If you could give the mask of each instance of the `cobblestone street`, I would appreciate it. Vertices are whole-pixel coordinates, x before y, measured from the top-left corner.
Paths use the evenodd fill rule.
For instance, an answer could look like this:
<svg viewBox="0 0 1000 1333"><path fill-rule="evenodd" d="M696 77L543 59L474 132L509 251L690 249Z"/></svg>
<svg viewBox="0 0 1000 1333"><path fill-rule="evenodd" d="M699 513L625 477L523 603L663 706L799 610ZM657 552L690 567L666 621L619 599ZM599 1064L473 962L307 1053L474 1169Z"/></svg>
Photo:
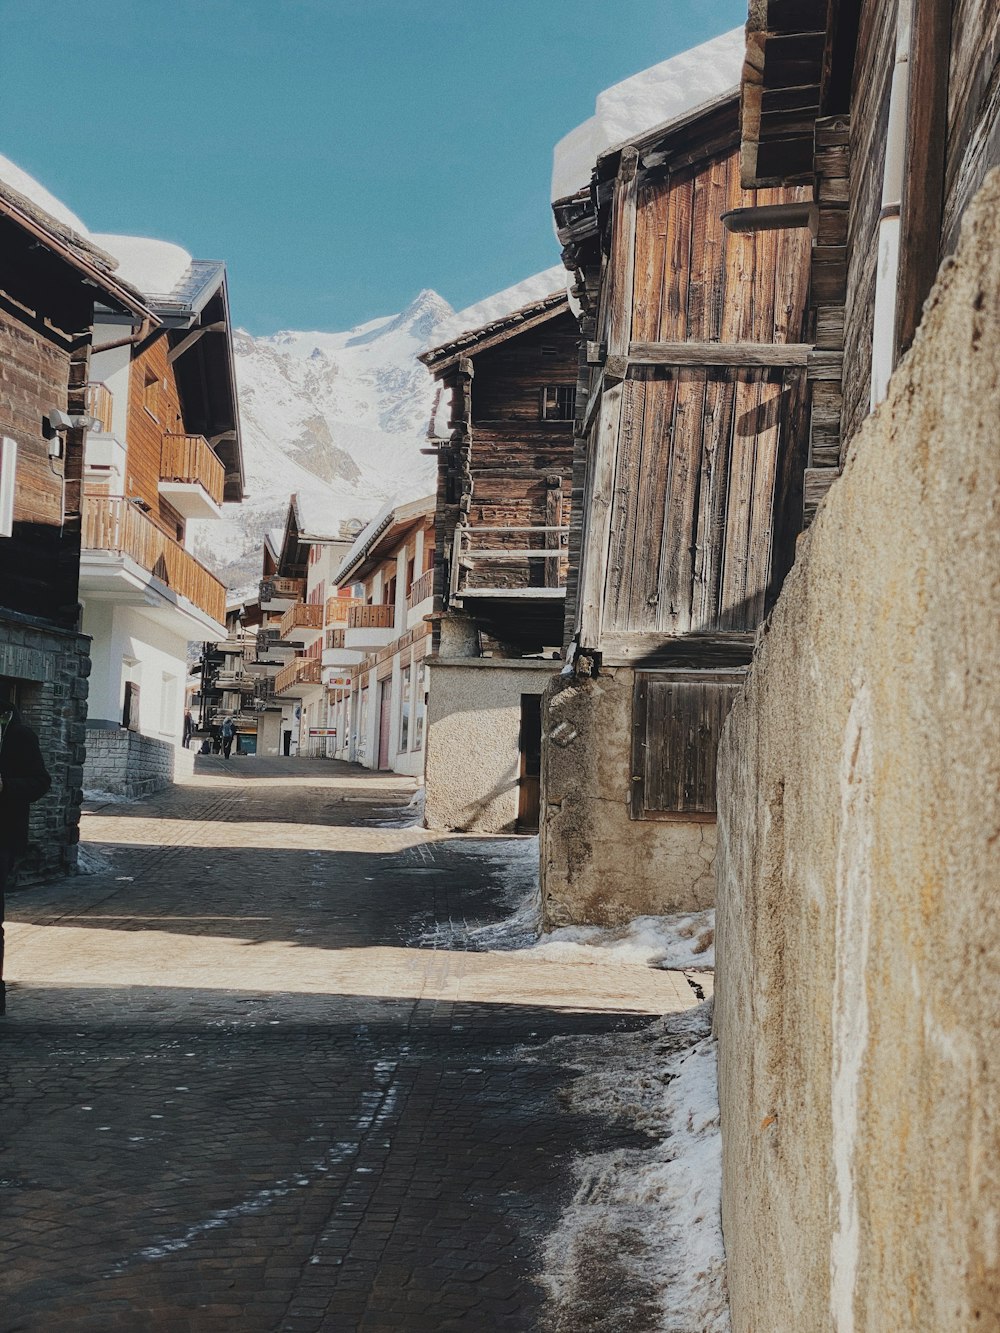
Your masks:
<svg viewBox="0 0 1000 1333"><path fill-rule="evenodd" d="M526 952L475 952L420 943L437 928L499 920L513 907L500 862L506 841L449 837L402 825L412 783L318 760L204 760L193 780L139 804L94 806L84 820L83 839L110 863L103 872L13 894L8 901L8 1015L3 1027L4 1139L0 1170L0 1304L3 1333L27 1330L409 1330L543 1329L546 1320L538 1249L573 1190L572 1155L636 1141L605 1123L567 1110L560 1092L574 1077L551 1037L628 1031L697 1000L682 976L640 966L546 962Z"/></svg>

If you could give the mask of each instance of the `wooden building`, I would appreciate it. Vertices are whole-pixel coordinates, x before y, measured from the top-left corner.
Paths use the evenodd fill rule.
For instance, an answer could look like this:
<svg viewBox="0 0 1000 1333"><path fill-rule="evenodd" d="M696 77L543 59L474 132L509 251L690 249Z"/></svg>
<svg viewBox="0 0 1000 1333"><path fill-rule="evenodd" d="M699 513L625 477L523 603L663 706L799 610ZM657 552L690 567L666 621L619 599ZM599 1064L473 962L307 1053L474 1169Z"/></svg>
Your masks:
<svg viewBox="0 0 1000 1333"><path fill-rule="evenodd" d="M826 373L814 360L807 302L809 231L731 229L733 217L806 212L812 194L805 185L747 190L740 181L739 101L735 92L600 156L590 188L554 204L557 224L583 309L566 636L573 673L561 676L547 699L543 731L542 879L548 920L609 922L643 913L700 908L712 903L715 807L715 755L721 724L751 656L753 640L792 562L801 521L806 417L814 376Z"/></svg>
<svg viewBox="0 0 1000 1333"><path fill-rule="evenodd" d="M22 714L37 732L53 784L48 796L31 809L31 851L21 871L27 877L62 874L75 867L82 782L90 659L88 639L80 631L79 574L85 421L90 411L86 394L96 302L119 317L130 335L143 336L154 316L137 291L118 277L114 260L79 234L73 218L33 182L17 174L18 190L0 180L0 599L0 677L13 685ZM38 200L60 211L58 218Z"/></svg>
<svg viewBox="0 0 1000 1333"><path fill-rule="evenodd" d="M427 823L432 827L496 831L537 827L540 699L562 656L576 395L578 330L565 292L557 292L427 352L421 358L442 387L430 438L438 459L434 625L426 779Z"/></svg>
<svg viewBox="0 0 1000 1333"><path fill-rule="evenodd" d="M822 381L813 387L806 503L811 513L838 474L851 439L870 411L884 398L889 375L911 343L940 265L955 248L964 210L990 168L1000 164L1000 7L985 0L818 0L793 7L778 0L753 0L750 7L742 98L742 177L746 187L801 184L816 200L806 222L811 234L810 319Z"/></svg>
<svg viewBox="0 0 1000 1333"><path fill-rule="evenodd" d="M87 397L98 426L88 436L85 459L80 587L84 605L84 631L91 635L96 674L88 723L88 782L103 789L134 794L168 782L180 758L188 645L225 637L226 587L190 550L189 520L219 518L223 502L238 503L242 497L243 476L225 265L195 260L175 246L143 238L103 237L121 256L123 269L145 288L156 322L140 339L130 336L112 310L99 310Z"/></svg>

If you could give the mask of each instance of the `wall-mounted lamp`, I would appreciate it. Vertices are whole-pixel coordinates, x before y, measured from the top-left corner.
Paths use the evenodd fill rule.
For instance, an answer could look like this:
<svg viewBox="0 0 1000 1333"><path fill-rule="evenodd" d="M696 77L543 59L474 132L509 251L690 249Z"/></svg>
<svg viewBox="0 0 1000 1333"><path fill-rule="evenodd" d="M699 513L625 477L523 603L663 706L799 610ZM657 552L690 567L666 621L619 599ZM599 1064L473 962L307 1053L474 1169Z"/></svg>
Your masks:
<svg viewBox="0 0 1000 1333"><path fill-rule="evenodd" d="M60 409L52 408L43 418L43 436L49 440L48 453L50 458L62 458L63 448L62 435L69 430L90 430L101 424L97 418L84 414L71 415Z"/></svg>

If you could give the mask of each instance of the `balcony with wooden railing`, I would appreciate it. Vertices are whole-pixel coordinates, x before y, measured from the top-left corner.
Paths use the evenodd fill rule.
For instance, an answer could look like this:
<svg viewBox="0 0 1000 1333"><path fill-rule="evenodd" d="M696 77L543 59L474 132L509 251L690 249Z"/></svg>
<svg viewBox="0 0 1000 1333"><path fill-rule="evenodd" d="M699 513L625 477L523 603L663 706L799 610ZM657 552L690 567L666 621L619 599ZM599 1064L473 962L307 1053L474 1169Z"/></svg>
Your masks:
<svg viewBox="0 0 1000 1333"><path fill-rule="evenodd" d="M433 595L434 571L431 567L412 583L407 596L407 607L410 611Z"/></svg>
<svg viewBox="0 0 1000 1333"><path fill-rule="evenodd" d="M451 568L450 595L455 596L467 589L564 589L568 570L568 548L569 528L565 525L492 526L479 524L455 527Z"/></svg>
<svg viewBox="0 0 1000 1333"><path fill-rule="evenodd" d="M374 605L356 605L350 609L347 621L347 629L392 628L394 624L394 606L390 604L376 604Z"/></svg>
<svg viewBox="0 0 1000 1333"><path fill-rule="evenodd" d="M286 610L279 623L280 637L287 640L294 632L300 633L311 631L322 632L324 611L323 605L316 603L297 603Z"/></svg>
<svg viewBox="0 0 1000 1333"><path fill-rule="evenodd" d="M261 607L266 610L277 609L291 601L304 601L306 594L306 580L302 578L294 578L275 575L260 579L259 592Z"/></svg>
<svg viewBox="0 0 1000 1333"><path fill-rule="evenodd" d="M182 546L158 527L141 509L124 498L90 495L84 495L83 500L82 546L85 551L104 552L128 557L141 568L217 622L225 623L226 586Z"/></svg>
<svg viewBox="0 0 1000 1333"><path fill-rule="evenodd" d="M159 491L178 512L188 517L207 517L216 515L223 500L225 468L203 435L167 433L162 436Z"/></svg>
<svg viewBox="0 0 1000 1333"><path fill-rule="evenodd" d="M90 382L86 385L85 402L85 413L98 421L98 426L93 429L103 434L111 434L112 428L113 396L107 385L101 382Z"/></svg>
<svg viewBox="0 0 1000 1333"><path fill-rule="evenodd" d="M352 609L362 604L360 598L350 597L340 597L334 596L326 600L325 622L327 626L347 626L349 614Z"/></svg>
<svg viewBox="0 0 1000 1333"><path fill-rule="evenodd" d="M319 659L301 657L294 660L277 673L274 682L274 693L279 696L303 685L320 685L322 667Z"/></svg>
<svg viewBox="0 0 1000 1333"><path fill-rule="evenodd" d="M325 648L328 650L343 649L345 646L345 628L327 628L325 636Z"/></svg>

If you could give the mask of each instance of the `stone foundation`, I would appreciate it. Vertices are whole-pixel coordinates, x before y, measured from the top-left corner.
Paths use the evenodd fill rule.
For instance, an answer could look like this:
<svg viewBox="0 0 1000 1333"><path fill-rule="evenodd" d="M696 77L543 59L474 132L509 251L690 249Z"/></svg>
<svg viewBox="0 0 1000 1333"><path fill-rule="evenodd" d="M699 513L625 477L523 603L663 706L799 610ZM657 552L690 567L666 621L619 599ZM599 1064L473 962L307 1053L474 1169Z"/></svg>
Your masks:
<svg viewBox="0 0 1000 1333"><path fill-rule="evenodd" d="M1000 1328L1000 913L1000 723L996 687L1000 641L1000 173L994 171L966 216L960 246L930 297L914 347L894 374L888 398L853 439L844 474L824 500L758 646L748 685L729 715L718 754L719 842L716 1001L723 1141L723 1217L734 1330L960 1330Z"/></svg>
<svg viewBox="0 0 1000 1333"><path fill-rule="evenodd" d="M148 796L167 787L177 778L192 773L194 752L175 746L170 742L123 729L92 729L87 732L87 751L84 769L84 784L89 791L101 792L133 798Z"/></svg>
<svg viewBox="0 0 1000 1333"><path fill-rule="evenodd" d="M715 821L630 819L633 670L611 668L595 679L554 678L543 705L542 802L540 837L540 869L545 925L549 928L571 924L618 925L640 915L701 910L714 902Z"/></svg>
<svg viewBox="0 0 1000 1333"><path fill-rule="evenodd" d="M0 609L0 674L17 682L18 701L23 720L37 732L43 758L53 782L48 795L31 807L28 852L19 863L14 878L15 885L57 878L76 870L85 747L88 681L90 672L89 639L74 632L47 627L26 617Z"/></svg>

